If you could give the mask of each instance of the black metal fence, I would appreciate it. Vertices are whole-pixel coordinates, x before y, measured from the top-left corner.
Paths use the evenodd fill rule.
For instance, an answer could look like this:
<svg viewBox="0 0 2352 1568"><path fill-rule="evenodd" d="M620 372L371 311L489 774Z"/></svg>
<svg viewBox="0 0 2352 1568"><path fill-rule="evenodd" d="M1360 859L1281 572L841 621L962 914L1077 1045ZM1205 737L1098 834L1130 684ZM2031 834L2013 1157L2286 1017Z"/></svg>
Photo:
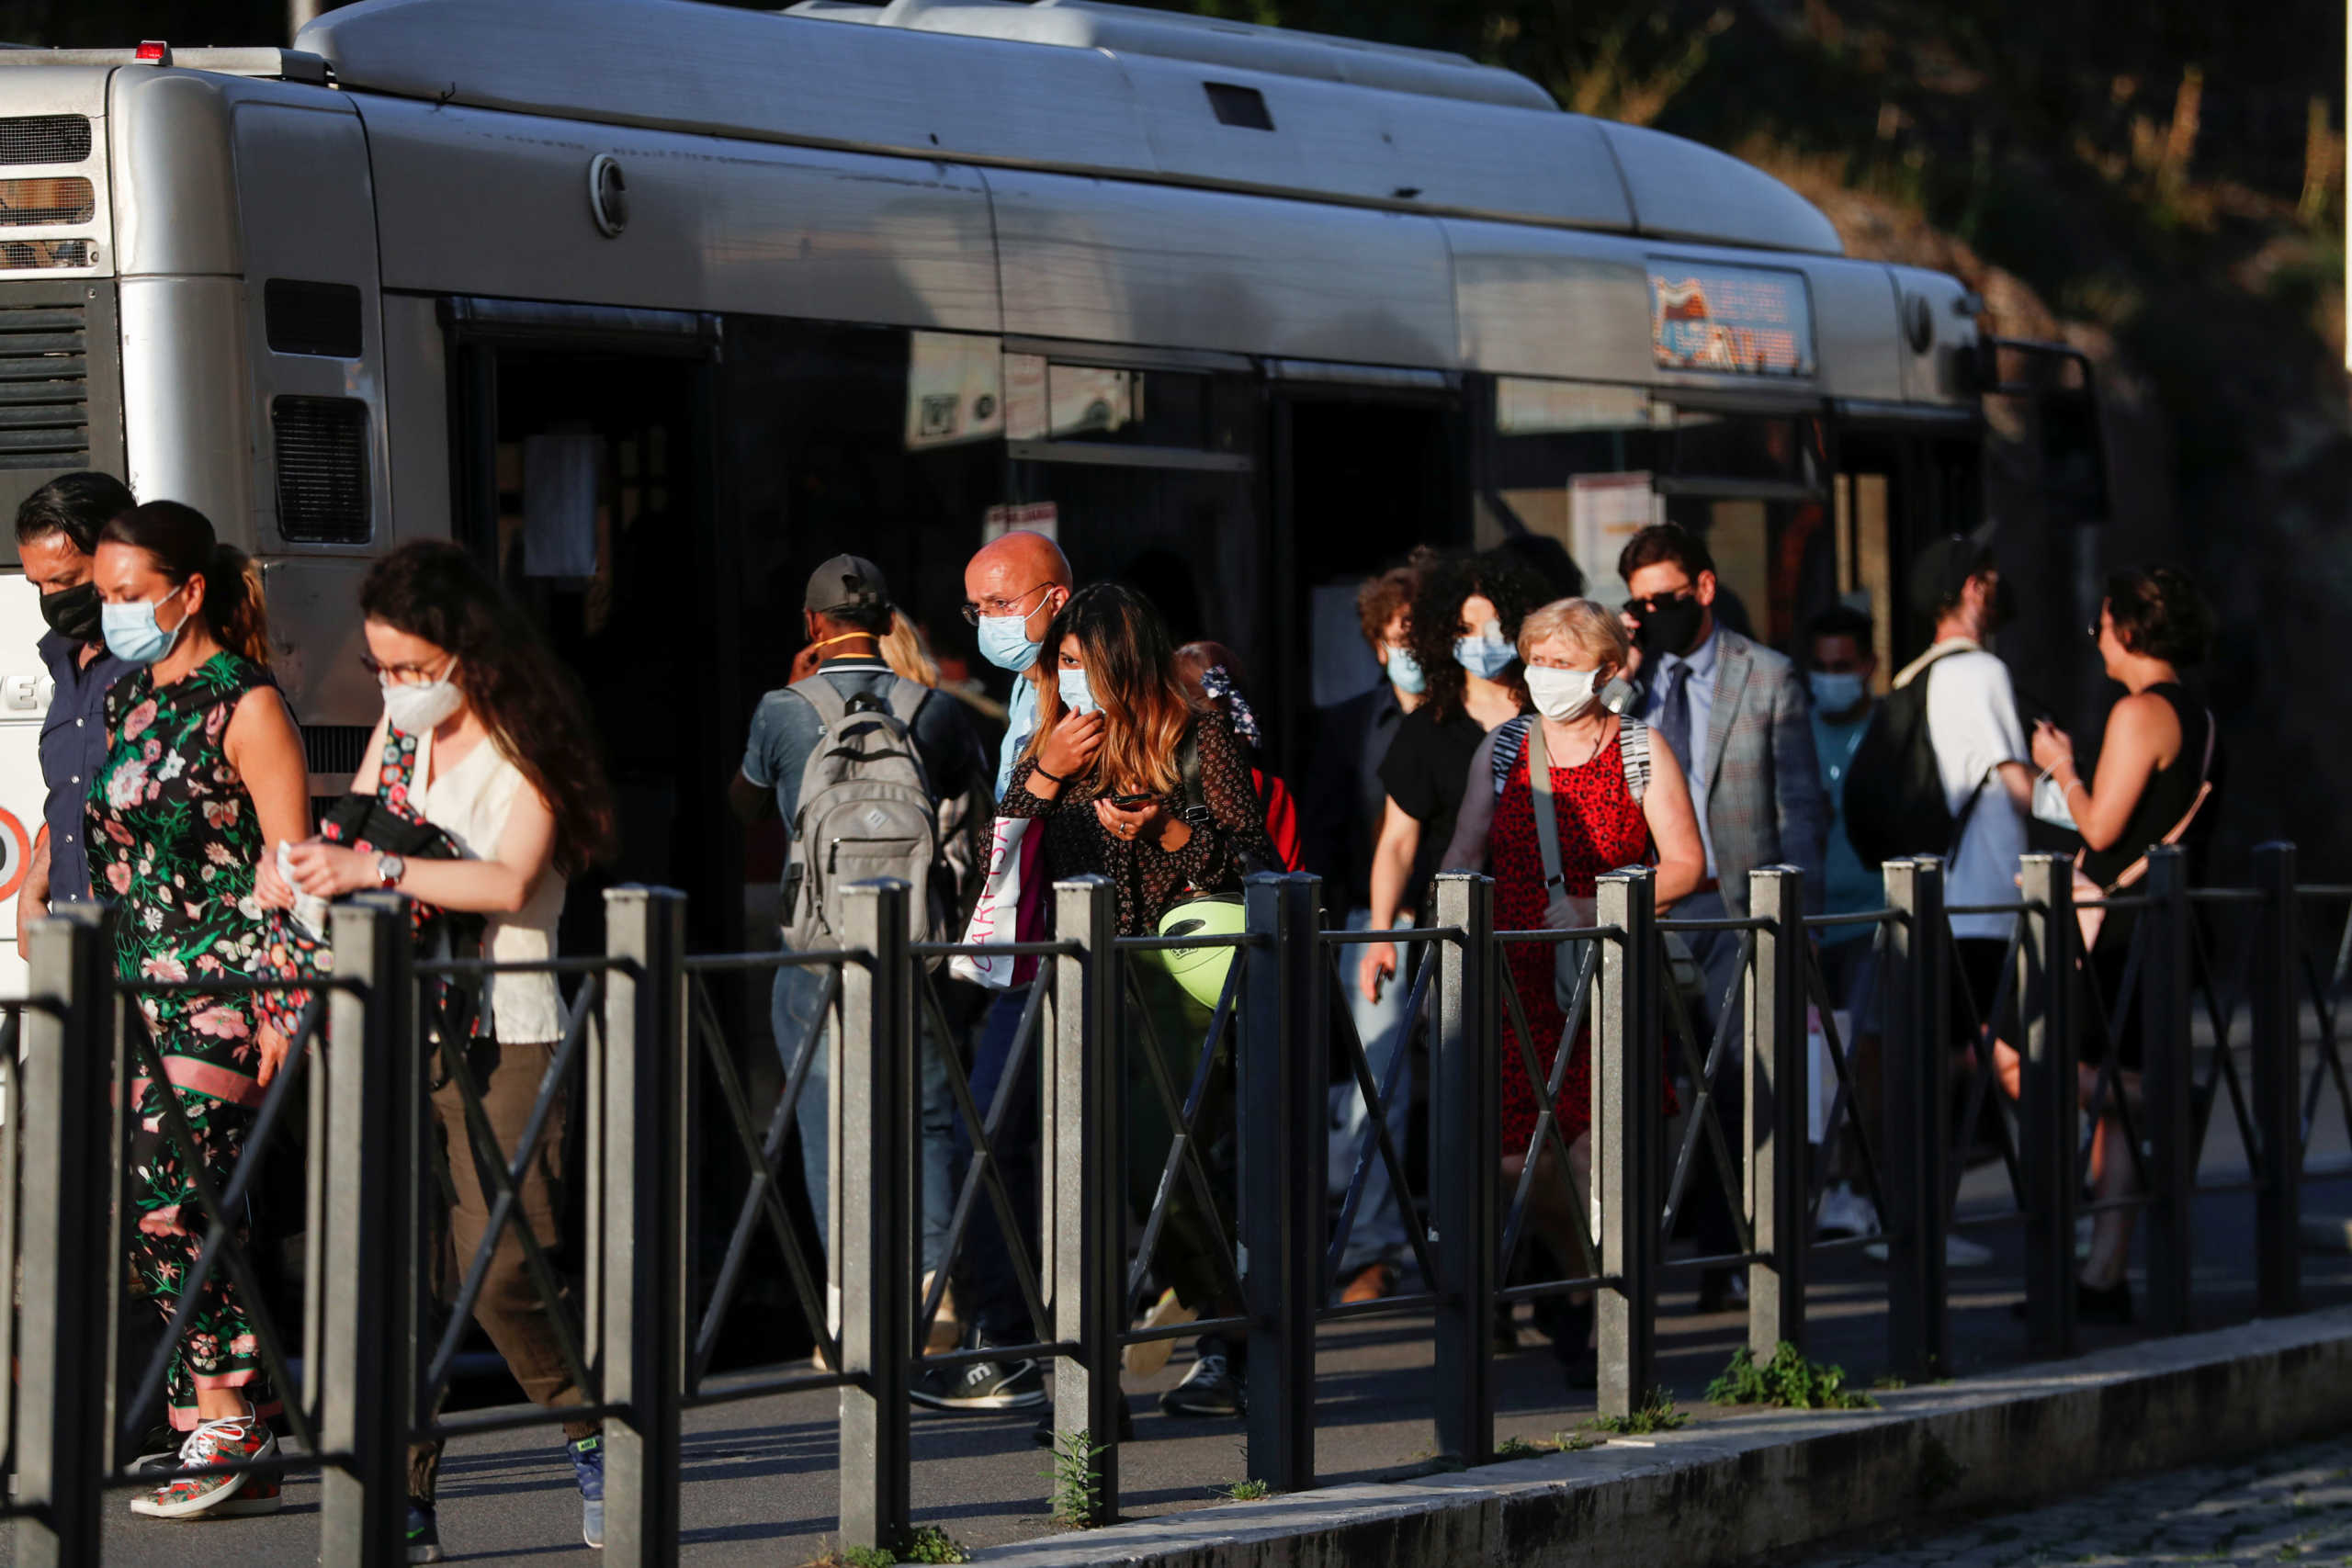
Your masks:
<svg viewBox="0 0 2352 1568"><path fill-rule="evenodd" d="M956 1182L947 1254L967 1253L982 1206L992 1212L1029 1319L1028 1343L928 1352L943 1285L918 1288L918 1082L922 1035L951 1036L935 970L966 948L909 942L903 886L851 888L842 951L686 956L682 897L638 887L607 894L605 953L523 967L575 980L570 1013L518 1148L494 1136L461 1041L434 1025L435 987L476 984L496 965L418 963L401 899L365 895L333 909L334 960L225 1188L197 1179L202 1245L173 1323L217 1272L246 1294L292 1438L261 1471L322 1474L322 1560L370 1566L401 1562L410 1441L598 1417L606 1431L606 1554L616 1564L675 1561L684 1412L797 1390L838 1389L842 1540L890 1546L910 1529L910 1384L927 1369L983 1359L1049 1358L1055 1427L1095 1448L1096 1516L1118 1510L1121 1352L1141 1341L1215 1331L1247 1346L1249 1473L1283 1490L1315 1483L1315 1348L1319 1324L1381 1314L1430 1320L1438 1449L1472 1463L1493 1454L1497 1304L1592 1292L1601 1410L1627 1414L1654 1386L1660 1282L1674 1269L1745 1269L1753 1348L1805 1343L1805 1277L1825 1247L1886 1247L1891 1362L1915 1377L1947 1364L1944 1238L1953 1224L2024 1226L2029 1344L2062 1355L2075 1345L2075 1221L2097 1127L2111 1122L2148 1227L2145 1293L2157 1328L2185 1328L2191 1309L2191 1210L2207 1129L2225 1107L2248 1154L2262 1313L2298 1306L2301 1189L2311 1129L2330 1089L2352 1121L2334 1011L2350 950L2328 964L2304 946L2303 907L2352 899L2352 888L2297 887L2290 845L2260 850L2253 887L2190 891L2177 852L2155 851L2144 883L2103 906L2135 921L2122 984L2105 996L2081 949L2067 863L2027 856L2016 901L1970 911L1947 908L1939 862L1891 863L1883 909L1808 919L1799 873L1757 872L1746 919L1662 918L1645 870L1603 876L1589 929L1498 932L1487 878L1441 877L1434 926L1389 932L1325 930L1312 877L1252 877L1239 936L1121 938L1111 886L1092 877L1056 886L1056 939L983 950L1038 961L1008 1074L987 1105L951 1051L947 1085L971 1158ZM23 1372L7 1412L19 1562L95 1563L105 1493L161 1479L130 1472L124 1450L163 1375L169 1341L129 1388L113 1371L124 1248L124 1086L164 1066L125 1010L141 993L265 990L252 982L119 981L100 918L75 908L34 925L31 998L0 1021L0 1156L17 1179L0 1212L0 1251L20 1260L19 1313L0 1318ZM818 972L833 1059L831 1247L812 1258L791 1219L781 1163L815 1053L786 1041L783 1088L763 1119L727 1043L712 984L789 966ZM472 1293L505 1231L516 1231L582 1404L442 1412ZM1428 1204L1412 1203L1404 1151L1383 1130L1398 1072L1377 1075L1340 1002L1363 943L1401 945L1408 1014L1430 1063ZM303 1320L290 1336L268 1316L236 1217L298 1103L308 1112ZM773 1238L822 1365L714 1374L713 1355L763 1234ZM454 1086L491 1209L489 1235L447 1286L435 1278L434 1081ZM568 1105L585 1129L585 1270L572 1283L518 1215L534 1150ZM1410 1293L1342 1303L1335 1277L1375 1163L1409 1209ZM1869 1112L1811 937L1839 925L1870 926L1876 981L1862 1010L1882 1062L1883 1118ZM1134 1327L1141 1286L1180 1223L1205 1249L1216 1284L1196 1322ZM1171 1039L1144 985L1170 953L1232 951L1221 994L1194 1037ZM1039 1066L1044 1149L1036 1212L1005 1178L1000 1143L1024 1059ZM1522 944L1567 945L1561 1049L1540 1048L1508 956ZM1996 992L1953 1008L1952 914L2008 923ZM1330 1083L1361 1096L1372 1134L1334 1218L1324 1190ZM1512 1281L1537 1204L1552 1200L1576 1216L1574 1278ZM1879 1209L1881 1235L1815 1240L1829 1148ZM1731 1215L1733 1250L1668 1259L1676 1217L1712 1181ZM1955 1212L1971 1140L1989 1134L2009 1176L2011 1207ZM1555 1117L1575 1039L1589 1056L1592 1138L1580 1157ZM1521 1075L1539 1110L1526 1147L1499 1146L1505 1077ZM2107 1042L2138 1029L2138 1070L2112 1048L2088 1081L2076 1068L2090 1019ZM751 1177L741 1192L707 1191L709 1140L725 1140ZM1736 942L1714 988L1690 980L1689 944ZM728 1246L707 1282L694 1247L697 1215L717 1216ZM1811 1126L1815 1019L1834 1083L1823 1127ZM1128 1128L1146 1105L1170 1128L1167 1147L1135 1148ZM1147 1210L1122 1179L1138 1159L1159 1169ZM2001 1043L2018 1052L2015 1098L1998 1086ZM2305 1004L2319 1032L2306 1077ZM194 1148L167 1108L164 1135Z"/></svg>

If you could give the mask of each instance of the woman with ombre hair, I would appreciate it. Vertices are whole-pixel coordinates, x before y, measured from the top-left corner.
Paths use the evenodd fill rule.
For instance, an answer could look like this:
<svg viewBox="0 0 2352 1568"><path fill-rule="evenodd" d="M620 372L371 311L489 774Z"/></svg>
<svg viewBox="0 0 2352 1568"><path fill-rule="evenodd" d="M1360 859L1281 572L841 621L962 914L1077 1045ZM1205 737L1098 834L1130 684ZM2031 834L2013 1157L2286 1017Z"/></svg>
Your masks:
<svg viewBox="0 0 2352 1568"><path fill-rule="evenodd" d="M1080 590L1054 618L1042 645L1054 657L1056 679L1040 683L1038 728L1002 798L1001 815L1037 819L1049 879L1100 873L1115 886L1121 935L1155 934L1168 911L1188 899L1238 891L1244 871L1274 863L1247 755L1224 716L1188 698L1172 644L1156 611L1130 589L1105 583ZM1142 1003L1141 1028L1125 1029L1129 1201L1139 1215L1150 1211L1173 1134L1143 1053L1156 1050L1174 1084L1193 1082L1210 1016L1160 964L1139 961L1130 966ZM1199 1201L1194 1183L1181 1178L1173 1184L1152 1267L1190 1314L1236 1314L1216 1257L1233 1242ZM1240 1343L1204 1334L1184 1382L1162 1396L1162 1409L1174 1416L1232 1416L1242 1414ZM1227 1215L1233 1213L1229 1153L1233 1087L1229 1053L1209 1076L1191 1135Z"/></svg>

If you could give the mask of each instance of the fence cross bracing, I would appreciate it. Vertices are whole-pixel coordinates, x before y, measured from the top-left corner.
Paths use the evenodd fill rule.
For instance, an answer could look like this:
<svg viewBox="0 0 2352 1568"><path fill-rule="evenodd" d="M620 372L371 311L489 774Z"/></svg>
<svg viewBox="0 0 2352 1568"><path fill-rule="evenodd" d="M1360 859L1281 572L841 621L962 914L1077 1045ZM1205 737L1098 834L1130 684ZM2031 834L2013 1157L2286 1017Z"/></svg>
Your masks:
<svg viewBox="0 0 2352 1568"><path fill-rule="evenodd" d="M1470 1463L1493 1454L1496 1305L1591 1292L1601 1409L1628 1414L1655 1383L1658 1290L1670 1269L1745 1269L1751 1347L1806 1342L1804 1281L1815 1252L1863 1245L1886 1248L1890 1362L1913 1377L1946 1365L1944 1243L1953 1226L2023 1225L2028 1343L2049 1354L2074 1348L2076 1214L2132 1205L2146 1212L2148 1307L2160 1329L2190 1322L2191 1203L2217 1115L2244 1145L2254 1217L2260 1311L2298 1304L2301 1187L2326 1100L2352 1118L2336 1019L2352 957L2352 916L2324 954L2304 947L2305 907L2352 906L2352 887L2297 887L2290 845L2260 850L2252 887L2189 890L2177 851L2155 851L2143 884L2098 904L2132 925L2120 966L2086 964L2066 863L2030 855L2014 902L1948 908L1939 861L1890 863L1883 909L1811 918L1796 871L1755 873L1745 918L1678 921L1639 868L1601 877L1589 928L1498 932L1492 883L1463 874L1440 878L1434 924L1394 931L1326 930L1314 878L1252 877L1239 936L1120 937L1111 886L1087 877L1055 886L1055 940L978 949L910 942L903 886L851 888L838 951L686 956L682 897L638 887L607 894L605 953L526 966L572 981L571 1003L514 1147L500 1143L464 1041L435 1024L438 987L478 986L511 965L417 962L401 899L368 894L333 910L334 958L227 1181L192 1183L202 1241L173 1321L215 1275L254 1298L260 1358L287 1400L287 1444L258 1471L320 1474L322 1559L370 1566L401 1561L410 1441L601 1416L605 1428L607 1559L636 1565L676 1560L683 1413L694 1407L797 1391L837 1390L841 1539L895 1546L911 1528L910 1387L924 1372L987 1358L1044 1358L1054 1371L1052 1427L1095 1448L1094 1516L1118 1511L1122 1351L1139 1342L1215 1331L1247 1348L1249 1472L1284 1490L1313 1485L1317 1326L1378 1314L1429 1323L1438 1449ZM95 1562L106 1493L157 1479L125 1463L161 1355L123 1387L109 1373L123 1257L123 1121L113 1087L163 1070L130 1006L172 983L117 979L101 917L72 908L34 925L31 998L0 1014L0 1245L19 1262L20 1311L0 1324L23 1371L4 1423L17 1486L5 1506L26 1563ZM1035 960L1007 1069L984 1104L957 1053L940 1052L964 1160L931 1289L918 1274L921 1059L954 1031L937 970L961 952ZM465 1314L504 1238L548 1315L580 1404L443 1414ZM1402 1084L1401 1049L1377 1072L1341 1001L1364 943L1400 946L1405 1021L1429 1059L1430 1156L1424 1203L1387 1122ZM299 1326L268 1316L237 1218L266 1154L305 1122L305 1274ZM787 967L815 972L821 1000L765 1106L729 1045L713 986ZM714 1373L714 1355L767 1237L820 1364ZM978 1247L986 1213L1019 1297L1023 1342L929 1351L947 1274ZM567 1113L589 1145L577 1281L523 1213L525 1170ZM1417 1288L1363 1303L1338 1301L1338 1273L1376 1167L1405 1210ZM820 1043L831 1048L831 1201L813 1252L794 1225L783 1161ZM440 1273L435 1087L456 1098L447 1159L473 1159L490 1217L474 1254ZM1867 926L1874 977L1850 1017L1835 1008L1812 937ZM1563 945L1560 1043L1539 1039L1510 955ZM1816 1241L1815 1217L1836 1162L1880 1213L1878 1234ZM1325 1195L1331 1084L1363 1108L1368 1134L1333 1211ZM1035 1196L1008 1177L1008 1125L1035 1063L1044 1155ZM1734 1249L1668 1260L1674 1221L1704 1193L1729 1210ZM1193 1323L1136 1327L1142 1294L1183 1255L1197 1270ZM1216 1005L1169 1005L1166 954L1230 950ZM1516 1278L1540 1204L1566 1211L1572 1238L1555 1280ZM1953 914L2005 926L1995 982L1980 996L1950 936ZM1590 1141L1580 1155L1556 1115L1575 1043L1589 1053ZM2120 1197L2081 1204L2102 1122L2132 1176ZM2010 1202L1960 1210L1961 1173L1974 1156L1998 1160ZM1503 1148L1498 1102L1510 1079L1537 1106L1526 1144ZM1730 941L1716 983L1692 982L1689 946ZM701 1213L726 1243L707 1282L692 1233ZM718 1190L706 1137L735 1156L744 1185ZM186 1146L189 1129L168 1105L160 1133Z"/></svg>

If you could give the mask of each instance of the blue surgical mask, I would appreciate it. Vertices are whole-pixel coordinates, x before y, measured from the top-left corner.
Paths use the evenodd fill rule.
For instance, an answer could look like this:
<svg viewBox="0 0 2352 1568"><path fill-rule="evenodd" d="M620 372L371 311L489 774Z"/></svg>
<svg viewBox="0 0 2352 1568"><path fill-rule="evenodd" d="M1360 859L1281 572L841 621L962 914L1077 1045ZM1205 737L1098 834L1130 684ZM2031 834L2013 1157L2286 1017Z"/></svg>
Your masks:
<svg viewBox="0 0 2352 1568"><path fill-rule="evenodd" d="M156 601L103 604L101 608L101 628L106 646L114 656L132 664L153 664L172 651L187 623L187 616L168 632L159 626L156 613L159 606L183 591L177 587Z"/></svg>
<svg viewBox="0 0 2352 1568"><path fill-rule="evenodd" d="M1849 712L1860 704L1866 693L1863 676L1856 672L1816 671L1808 671L1807 680L1816 709L1826 715L1838 715Z"/></svg>
<svg viewBox="0 0 2352 1568"><path fill-rule="evenodd" d="M1497 637L1481 636L1457 638L1453 649L1456 661L1468 674L1491 681L1518 660L1518 654L1513 645Z"/></svg>
<svg viewBox="0 0 2352 1568"><path fill-rule="evenodd" d="M1065 708L1073 713L1082 715L1099 711L1099 706L1088 684L1086 673L1082 669L1061 669L1057 672L1060 699Z"/></svg>
<svg viewBox="0 0 2352 1568"><path fill-rule="evenodd" d="M1420 695L1426 689L1426 674L1413 654L1402 646L1389 645L1385 668L1386 678L1400 694Z"/></svg>
<svg viewBox="0 0 2352 1568"><path fill-rule="evenodd" d="M1024 671L1034 665L1041 649L1041 644L1029 639L1025 631L1027 617L1016 615L981 616L978 623L978 646L982 657L996 667L1016 672Z"/></svg>

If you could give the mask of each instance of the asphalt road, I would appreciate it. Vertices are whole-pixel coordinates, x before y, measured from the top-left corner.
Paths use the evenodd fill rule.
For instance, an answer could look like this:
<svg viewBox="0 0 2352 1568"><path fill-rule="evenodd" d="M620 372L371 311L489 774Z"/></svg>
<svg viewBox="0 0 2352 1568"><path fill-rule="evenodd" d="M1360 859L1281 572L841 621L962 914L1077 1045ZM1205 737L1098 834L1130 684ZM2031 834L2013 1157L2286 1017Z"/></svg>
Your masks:
<svg viewBox="0 0 2352 1568"><path fill-rule="evenodd" d="M1927 1539L1858 1543L1839 1550L1780 1560L1784 1568L2014 1568L2063 1563L2086 1568L2143 1568L2188 1562L2269 1568L2294 1562L2352 1563L2352 1439L2288 1449L2243 1464L2180 1470L2117 1483L2058 1506L1993 1518Z"/></svg>

